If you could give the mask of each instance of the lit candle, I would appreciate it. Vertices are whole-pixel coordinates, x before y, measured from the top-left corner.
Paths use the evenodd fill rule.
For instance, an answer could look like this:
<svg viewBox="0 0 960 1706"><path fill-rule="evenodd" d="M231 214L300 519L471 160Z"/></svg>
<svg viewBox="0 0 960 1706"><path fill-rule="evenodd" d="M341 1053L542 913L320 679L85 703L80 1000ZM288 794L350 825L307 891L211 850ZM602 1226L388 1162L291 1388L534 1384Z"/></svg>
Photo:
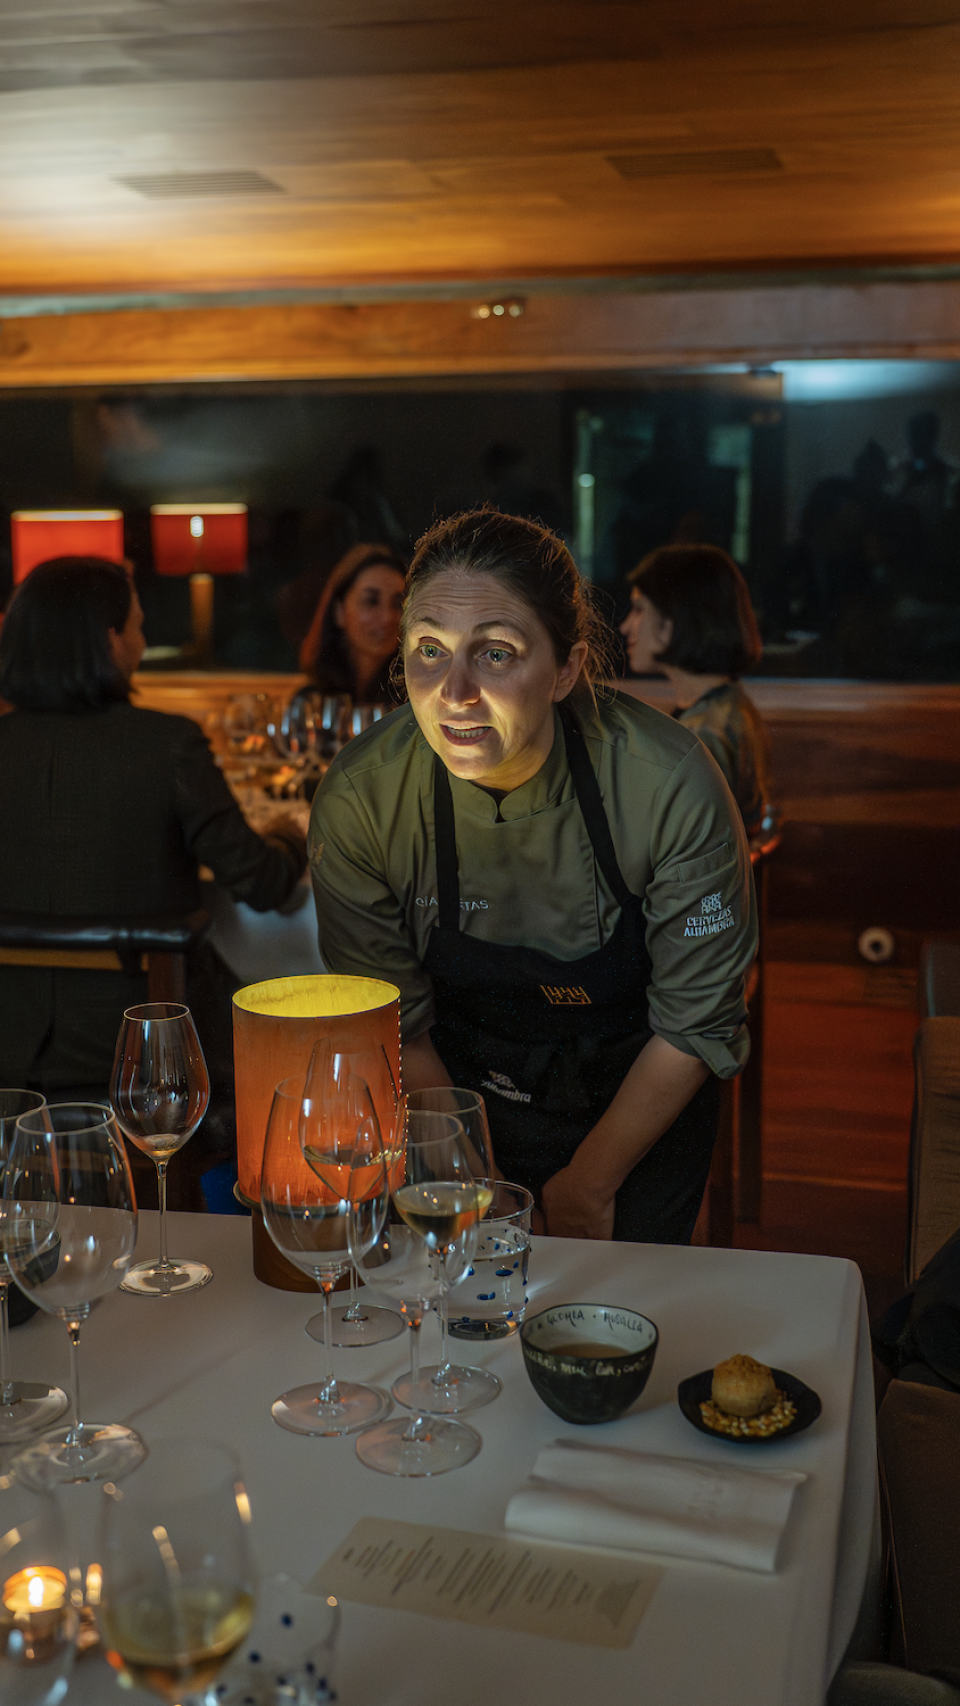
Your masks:
<svg viewBox="0 0 960 1706"><path fill-rule="evenodd" d="M17 1648L17 1657L28 1662L46 1662L55 1655L69 1620L68 1585L65 1573L51 1566L31 1566L18 1571L4 1583L0 1600L0 1632L3 1647L11 1657Z"/></svg>

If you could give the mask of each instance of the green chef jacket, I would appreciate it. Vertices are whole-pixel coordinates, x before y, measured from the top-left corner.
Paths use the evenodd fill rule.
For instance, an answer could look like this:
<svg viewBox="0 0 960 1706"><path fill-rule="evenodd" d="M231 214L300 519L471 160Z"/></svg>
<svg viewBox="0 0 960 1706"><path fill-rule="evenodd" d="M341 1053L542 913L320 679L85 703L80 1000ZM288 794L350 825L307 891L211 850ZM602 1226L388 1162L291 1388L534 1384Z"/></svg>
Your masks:
<svg viewBox="0 0 960 1706"><path fill-rule="evenodd" d="M631 891L643 896L647 944L654 972L648 991L650 1026L682 1052L699 1056L721 1077L733 1076L744 1066L749 1049L743 981L756 950L757 930L751 869L739 812L717 766L700 741L677 722L629 696L607 691L597 704L578 698L576 709L599 784L621 870ZM437 921L432 752L407 705L349 743L331 766L314 800L309 841L321 954L329 971L387 979L401 988L403 1034L409 1041L430 1028L434 1017L432 983L422 964L430 931ZM488 942L529 947L568 962L593 952L611 936L620 911L598 868L570 775L558 716L553 747L538 774L500 800L473 783L450 776L455 813L463 930Z"/></svg>

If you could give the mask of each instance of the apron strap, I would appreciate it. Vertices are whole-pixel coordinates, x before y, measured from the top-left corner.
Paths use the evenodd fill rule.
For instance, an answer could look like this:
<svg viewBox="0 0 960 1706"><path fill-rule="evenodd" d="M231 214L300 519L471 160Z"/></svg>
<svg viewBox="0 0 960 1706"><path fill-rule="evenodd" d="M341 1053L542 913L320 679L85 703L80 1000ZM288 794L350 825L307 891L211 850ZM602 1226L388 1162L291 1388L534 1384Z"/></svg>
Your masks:
<svg viewBox="0 0 960 1706"><path fill-rule="evenodd" d="M597 863L619 906L623 909L638 899L629 888L620 869L596 774L590 760L582 730L573 712L564 700L558 708L565 739L568 763L578 800Z"/></svg>
<svg viewBox="0 0 960 1706"><path fill-rule="evenodd" d="M434 755L434 796L435 844L438 896L438 927L442 930L460 931L460 891L453 802L447 770L441 761Z"/></svg>

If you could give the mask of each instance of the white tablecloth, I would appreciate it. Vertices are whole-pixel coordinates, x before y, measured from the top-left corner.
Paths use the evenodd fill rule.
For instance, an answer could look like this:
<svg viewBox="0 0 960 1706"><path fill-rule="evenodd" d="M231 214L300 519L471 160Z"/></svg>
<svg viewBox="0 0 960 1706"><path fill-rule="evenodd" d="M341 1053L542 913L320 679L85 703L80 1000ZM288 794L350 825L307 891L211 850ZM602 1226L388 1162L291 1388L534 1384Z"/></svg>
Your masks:
<svg viewBox="0 0 960 1706"><path fill-rule="evenodd" d="M316 1378L321 1351L302 1331L314 1307L309 1296L274 1291L253 1278L246 1220L171 1215L171 1250L212 1261L217 1279L203 1291L165 1301L112 1294L84 1327L81 1351L84 1414L92 1421L130 1421L148 1440L188 1433L231 1441L245 1466L259 1565L307 1580L362 1515L500 1533L508 1497L525 1480L543 1443L565 1437L683 1456L806 1470L779 1573L768 1578L717 1565L670 1562L629 1650L609 1650L345 1604L338 1683L342 1706L487 1706L509 1692L533 1706L602 1701L607 1706L816 1706L847 1645L869 1569L876 1499L872 1381L860 1273L845 1261L792 1255L535 1239L531 1258L532 1310L559 1301L598 1301L640 1309L660 1326L656 1364L635 1415L597 1429L569 1428L543 1406L527 1381L516 1339L468 1351L497 1371L505 1385L499 1400L469 1417L485 1442L473 1464L432 1481L390 1480L361 1466L352 1439L307 1439L284 1432L271 1421L270 1403L283 1389ZM684 1420L676 1404L677 1381L740 1350L791 1371L820 1392L824 1414L806 1434L752 1450L703 1437ZM40 1316L12 1335L16 1375L67 1380L67 1338L60 1322ZM136 1706L147 1697L119 1691L99 1656L76 1666L66 1706ZM337 1352L340 1371L387 1387L408 1359L404 1337L384 1346ZM65 1496L86 1563L94 1556L98 1488L75 1488ZM156 1216L142 1215L140 1254L156 1247Z"/></svg>

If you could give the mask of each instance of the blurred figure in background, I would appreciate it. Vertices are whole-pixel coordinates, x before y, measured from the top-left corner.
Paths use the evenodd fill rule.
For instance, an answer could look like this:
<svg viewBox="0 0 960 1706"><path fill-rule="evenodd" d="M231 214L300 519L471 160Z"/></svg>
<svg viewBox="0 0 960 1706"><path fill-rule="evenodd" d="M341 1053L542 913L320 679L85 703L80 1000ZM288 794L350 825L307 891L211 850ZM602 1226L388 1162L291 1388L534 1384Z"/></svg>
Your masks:
<svg viewBox="0 0 960 1706"><path fill-rule="evenodd" d="M329 578L300 651L300 668L311 676L323 694L349 694L355 703L383 703L390 700L389 675L397 651L407 565L387 546L360 543L345 554Z"/></svg>
<svg viewBox="0 0 960 1706"><path fill-rule="evenodd" d="M289 898L305 866L305 841L293 825L275 826L265 838L249 827L196 723L186 718L132 706L129 684L144 652L142 613L131 579L119 565L97 558L62 557L37 566L14 593L0 635L0 696L15 708L0 717L0 789L6 830L0 838L0 904L5 912L75 920L184 918L201 906L198 866L207 865L221 886L259 912L278 908ZM148 999L146 973L0 965L0 1085L34 1085L54 1100L79 1093L101 1100L109 1080L117 1032L125 1008ZM197 1022L215 1089L229 1098L232 1078L231 996L238 983L208 945L202 945L188 965L187 998Z"/></svg>
<svg viewBox="0 0 960 1706"><path fill-rule="evenodd" d="M648 554L630 575L631 607L620 629L626 641L630 667L636 673L655 673L669 680L677 701L674 716L697 735L718 763L739 806L748 837L759 833L767 801L768 747L761 717L740 683L740 676L760 660L762 646L746 583L733 560L719 547L704 545L666 545Z"/></svg>

